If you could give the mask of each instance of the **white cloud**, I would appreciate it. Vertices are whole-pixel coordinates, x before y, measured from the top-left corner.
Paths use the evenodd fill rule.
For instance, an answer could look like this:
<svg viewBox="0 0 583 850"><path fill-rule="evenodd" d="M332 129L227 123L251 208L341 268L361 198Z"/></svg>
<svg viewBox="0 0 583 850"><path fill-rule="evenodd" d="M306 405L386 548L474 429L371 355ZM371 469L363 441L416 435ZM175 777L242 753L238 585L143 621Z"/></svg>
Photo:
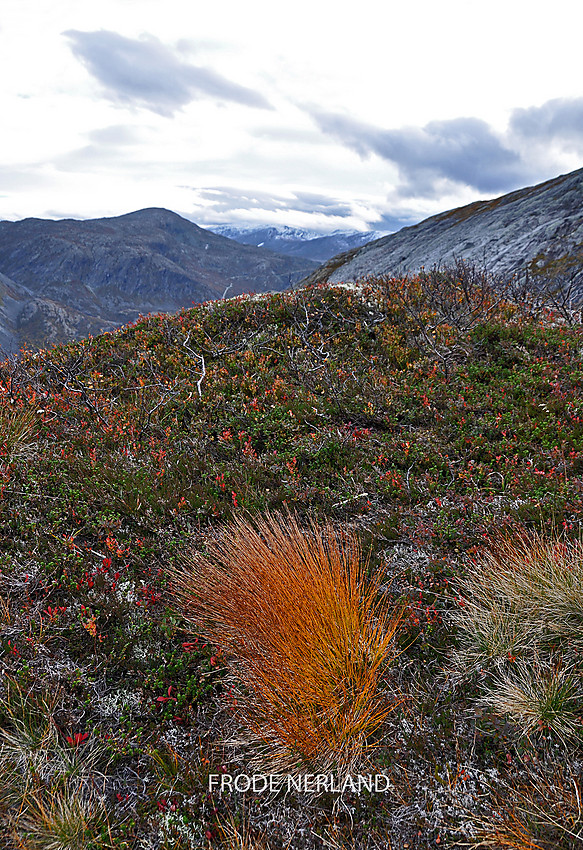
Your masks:
<svg viewBox="0 0 583 850"><path fill-rule="evenodd" d="M582 165L583 145L579 42L583 11L569 0L555 0L552 9L534 7L526 0L493 0L485 7L458 0L384 3L363 0L346 16L330 1L299 0L283 9L266 0L225 0L203 8L181 0L101 0L97 5L69 0L3 0L0 47L5 73L0 76L0 105L3 117L3 170L0 174L0 218L64 214L88 217L120 213L146 206L165 206L202 223L246 216L253 221L279 221L318 227L362 227L411 221L453 206L540 180Z"/></svg>

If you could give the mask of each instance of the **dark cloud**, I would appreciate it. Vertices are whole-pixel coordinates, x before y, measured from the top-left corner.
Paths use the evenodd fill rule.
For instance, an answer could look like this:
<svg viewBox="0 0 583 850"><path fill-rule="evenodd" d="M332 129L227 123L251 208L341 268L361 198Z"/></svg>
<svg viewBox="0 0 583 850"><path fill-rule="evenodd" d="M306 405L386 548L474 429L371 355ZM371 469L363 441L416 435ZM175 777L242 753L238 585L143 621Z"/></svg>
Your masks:
<svg viewBox="0 0 583 850"><path fill-rule="evenodd" d="M391 208L391 202L367 203L357 199L353 204L323 193L297 190L286 196L222 185L202 189L190 186L180 186L193 192L205 203L196 207L196 212L180 212L186 217L198 223L206 222L210 225L240 223L248 224L254 220L258 227L288 220L287 214L303 213L313 216L313 223L308 226L325 234L342 226L338 219L352 219L359 222L362 229L392 232L420 221L424 216L419 214L413 209L406 209L396 213ZM359 225L347 222L345 229L358 229ZM248 212L253 210L253 215L249 217Z"/></svg>
<svg viewBox="0 0 583 850"><path fill-rule="evenodd" d="M373 153L397 165L401 179L400 194L411 197L416 196L433 197L443 190L445 181L468 186L486 192L506 191L519 185L526 177L528 173L519 153L508 146L484 121L472 117L430 122L423 128L408 127L395 130L387 130L359 122L348 117L310 109L310 114L321 130L364 157Z"/></svg>
<svg viewBox="0 0 583 850"><path fill-rule="evenodd" d="M317 193L298 191L294 193L297 200L293 207L302 211L312 211L342 217L348 217L352 215L353 211L352 205L346 202L341 201L336 198Z"/></svg>
<svg viewBox="0 0 583 850"><path fill-rule="evenodd" d="M539 107L519 108L513 110L509 125L509 131L516 136L529 141L538 141L545 142L556 141L565 146L574 146L579 147L583 145L583 98L560 98L547 101Z"/></svg>
<svg viewBox="0 0 583 850"><path fill-rule="evenodd" d="M387 213L380 216L378 220L373 221L370 228L378 231L395 232L401 229L416 224L427 216L414 213L409 215L399 216Z"/></svg>
<svg viewBox="0 0 583 850"><path fill-rule="evenodd" d="M170 116L196 98L209 97L222 101L229 101L252 107L271 109L270 104L261 94L231 81L209 69L192 65L179 58L174 51L153 36L144 36L139 39L131 39L114 32L105 30L90 32L68 30L63 34L70 40L73 53L104 87L109 97L117 102L141 106L164 116Z"/></svg>

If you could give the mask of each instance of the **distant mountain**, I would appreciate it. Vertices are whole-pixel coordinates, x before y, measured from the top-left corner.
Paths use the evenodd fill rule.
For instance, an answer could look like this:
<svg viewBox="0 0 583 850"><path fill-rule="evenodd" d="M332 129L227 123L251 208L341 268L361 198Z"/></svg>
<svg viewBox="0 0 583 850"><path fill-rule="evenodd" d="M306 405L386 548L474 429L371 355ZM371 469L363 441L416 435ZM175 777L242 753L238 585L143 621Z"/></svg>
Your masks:
<svg viewBox="0 0 583 850"><path fill-rule="evenodd" d="M116 217L82 221L69 219L57 221L34 219L0 222L0 344L5 351L14 351L24 344L40 347L97 333L134 320L138 315L153 312L174 312L193 303L254 291L282 290L306 276L317 264L303 257L292 257L249 245L244 245L204 229L168 210L151 208Z"/></svg>
<svg viewBox="0 0 583 850"><path fill-rule="evenodd" d="M500 275L527 271L531 277L563 279L574 274L582 279L575 286L583 295L583 168L532 187L525 188L491 200L480 201L433 216L423 221L332 259L315 272L308 280L338 282L357 279L373 275L394 275L450 263L457 259L465 259Z"/></svg>
<svg viewBox="0 0 583 850"><path fill-rule="evenodd" d="M358 247L387 234L385 232L373 231L362 232L337 230L327 234L323 234L315 231L282 226L253 226L216 225L208 227L211 231L239 242L265 248L278 253L296 257L302 257L322 263L339 253Z"/></svg>

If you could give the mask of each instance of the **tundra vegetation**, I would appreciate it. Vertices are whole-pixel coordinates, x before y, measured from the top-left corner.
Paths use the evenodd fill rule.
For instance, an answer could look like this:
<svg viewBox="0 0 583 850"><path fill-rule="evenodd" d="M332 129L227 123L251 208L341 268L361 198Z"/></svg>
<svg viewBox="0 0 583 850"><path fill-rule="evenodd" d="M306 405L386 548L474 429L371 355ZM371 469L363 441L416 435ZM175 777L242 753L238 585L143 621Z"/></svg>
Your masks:
<svg viewBox="0 0 583 850"><path fill-rule="evenodd" d="M0 365L0 664L0 828L5 848L184 850L203 848L365 848L459 846L540 850L582 847L583 397L583 334L564 300L492 281L486 274L462 264L404 279L375 278L352 286L312 285L298 291L210 302L172 316L152 314L119 331L7 360ZM262 793L209 789L209 776L249 774L260 771L385 773L387 792Z"/></svg>

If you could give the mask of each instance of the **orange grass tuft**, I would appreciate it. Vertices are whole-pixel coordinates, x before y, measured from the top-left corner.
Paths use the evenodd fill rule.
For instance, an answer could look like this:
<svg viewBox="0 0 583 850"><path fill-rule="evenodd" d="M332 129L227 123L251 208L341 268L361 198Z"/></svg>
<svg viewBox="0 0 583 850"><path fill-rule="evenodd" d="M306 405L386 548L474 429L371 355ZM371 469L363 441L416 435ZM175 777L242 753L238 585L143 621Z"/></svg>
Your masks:
<svg viewBox="0 0 583 850"><path fill-rule="evenodd" d="M185 558L183 570L172 573L173 596L193 629L223 651L229 668L246 690L240 706L239 718L260 747L256 762L275 770L292 772L308 765L324 772L348 773L355 770L369 748L369 740L398 702L387 700L379 688L382 669L392 656L393 638L401 617L388 602L379 600L380 571L368 577L368 559L363 558L357 537L349 532L337 534L329 523L321 527L310 521L305 532L294 514L268 514L254 520L237 518L219 538L209 542L207 554L195 553Z"/></svg>

